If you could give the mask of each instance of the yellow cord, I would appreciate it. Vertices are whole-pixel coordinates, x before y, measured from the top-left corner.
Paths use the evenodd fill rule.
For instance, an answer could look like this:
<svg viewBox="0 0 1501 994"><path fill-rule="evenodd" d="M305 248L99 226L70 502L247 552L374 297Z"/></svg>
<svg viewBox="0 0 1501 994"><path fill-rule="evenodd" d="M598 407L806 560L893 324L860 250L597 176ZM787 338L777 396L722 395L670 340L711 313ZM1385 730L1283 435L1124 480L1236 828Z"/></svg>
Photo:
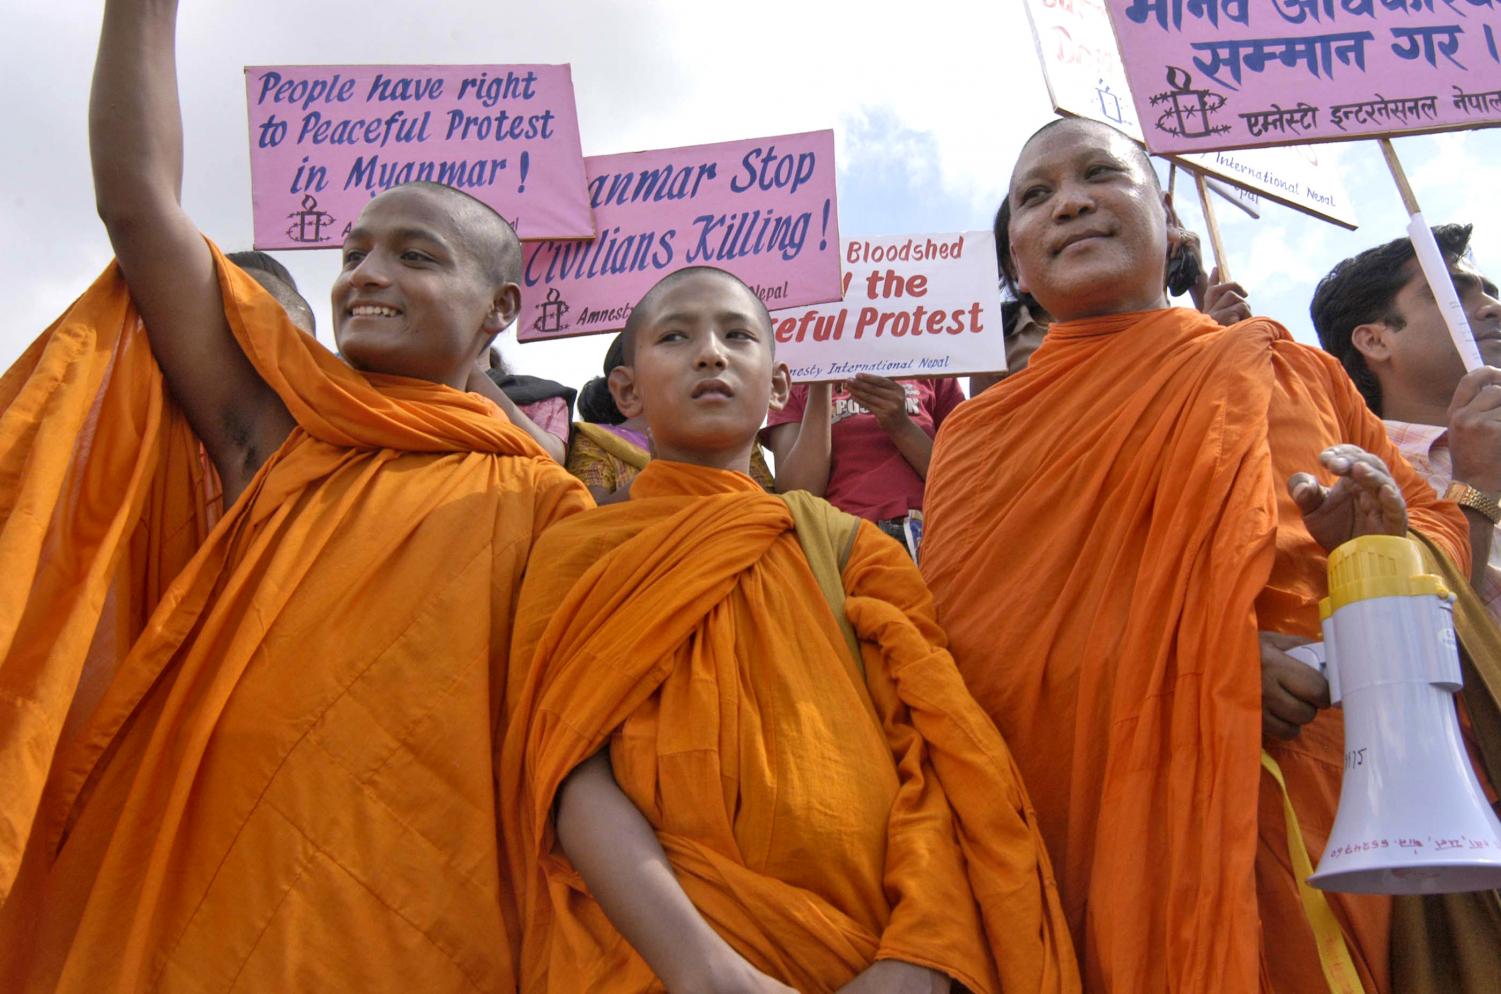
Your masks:
<svg viewBox="0 0 1501 994"><path fill-rule="evenodd" d="M1283 774L1277 761L1263 749L1260 764L1276 781L1281 791L1288 838L1288 850L1305 912L1315 938L1321 965L1331 994L1365 994L1338 923L1323 892L1308 883L1313 868Z"/></svg>

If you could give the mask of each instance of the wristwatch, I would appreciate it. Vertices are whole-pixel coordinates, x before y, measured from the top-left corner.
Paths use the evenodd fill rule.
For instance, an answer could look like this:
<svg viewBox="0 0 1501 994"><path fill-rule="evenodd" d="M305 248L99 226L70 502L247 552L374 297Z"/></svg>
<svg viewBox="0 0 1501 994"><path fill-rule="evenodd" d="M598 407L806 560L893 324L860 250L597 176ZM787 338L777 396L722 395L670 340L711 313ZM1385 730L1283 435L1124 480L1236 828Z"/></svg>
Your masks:
<svg viewBox="0 0 1501 994"><path fill-rule="evenodd" d="M1501 505L1494 497L1463 482L1453 481L1443 495L1444 499L1452 501L1463 507L1471 509L1481 514L1494 524L1501 524Z"/></svg>

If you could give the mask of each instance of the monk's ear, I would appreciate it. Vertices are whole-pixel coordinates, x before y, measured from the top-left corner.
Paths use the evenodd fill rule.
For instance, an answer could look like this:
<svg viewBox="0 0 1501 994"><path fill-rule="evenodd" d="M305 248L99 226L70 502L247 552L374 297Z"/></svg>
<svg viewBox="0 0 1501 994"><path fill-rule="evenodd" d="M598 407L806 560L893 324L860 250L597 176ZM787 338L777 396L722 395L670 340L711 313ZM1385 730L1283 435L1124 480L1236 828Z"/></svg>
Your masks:
<svg viewBox="0 0 1501 994"><path fill-rule="evenodd" d="M1392 353L1391 336L1396 332L1384 322L1377 321L1357 325L1351 332L1351 341L1353 346L1369 363L1380 364L1389 360Z"/></svg>
<svg viewBox="0 0 1501 994"><path fill-rule="evenodd" d="M515 321L521 310L521 288L515 283L506 282L496 289L492 299L492 306L485 318L484 327L493 337L503 331Z"/></svg>
<svg viewBox="0 0 1501 994"><path fill-rule="evenodd" d="M633 368L623 365L613 368L607 378L607 385L618 409L627 419L641 416L644 410L644 405L637 386Z"/></svg>
<svg viewBox="0 0 1501 994"><path fill-rule="evenodd" d="M790 396L791 383L790 370L786 362L778 361L773 365L770 397L768 406L770 411L781 411L786 405Z"/></svg>

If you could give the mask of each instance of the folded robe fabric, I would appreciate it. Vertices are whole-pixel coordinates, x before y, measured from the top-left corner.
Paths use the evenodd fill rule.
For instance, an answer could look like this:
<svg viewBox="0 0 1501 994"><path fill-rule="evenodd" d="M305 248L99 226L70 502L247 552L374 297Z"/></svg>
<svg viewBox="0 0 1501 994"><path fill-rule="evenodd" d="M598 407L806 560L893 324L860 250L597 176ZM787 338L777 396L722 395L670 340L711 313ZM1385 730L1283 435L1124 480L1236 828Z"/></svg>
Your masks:
<svg viewBox="0 0 1501 994"><path fill-rule="evenodd" d="M113 266L0 382L0 544L7 566L0 583L0 793L6 797L0 840L0 989L81 991L188 990L510 991L514 983L493 799L501 687L519 578L537 532L590 502L581 488L483 398L419 380L358 374L289 324L276 302L216 252L227 318L243 350L293 414L297 427L213 528L199 446L168 397L123 281Z"/></svg>
<svg viewBox="0 0 1501 994"><path fill-rule="evenodd" d="M1463 561L1469 558L1464 519L1411 472L1333 358L1295 343L1273 322L1255 318L1226 330L1196 312L1169 309L1055 324L1027 368L959 409L939 435L929 476L923 568L965 681L1007 738L1037 809L1090 991L1132 994L1324 990L1326 986L1289 865L1281 797L1258 767L1262 743L1258 628L1318 638L1317 602L1325 589L1326 557L1308 533L1285 487L1291 473L1308 470L1330 484L1316 457L1329 444L1352 442L1384 458L1407 498L1410 521ZM1332 820L1342 762L1341 714L1325 710L1293 743L1267 745L1283 768L1309 851L1318 857ZM1386 990L1389 899L1331 894L1330 901L1367 990Z"/></svg>
<svg viewBox="0 0 1501 994"><path fill-rule="evenodd" d="M864 679L800 547L787 505L738 474L654 460L632 484L632 499L564 523L544 537L527 575L517 620L502 786L503 827L525 923L520 988L524 991L636 992L662 989L647 966L611 925L555 843L551 815L559 785L578 764L608 744L616 781L652 824L685 891L710 924L755 967L808 994L834 990L876 959L892 957L940 969L979 992L1077 990L1076 968L1045 856L1005 744L964 689L932 618L930 600L905 552L870 526L862 525L843 573L847 617L863 647Z"/></svg>

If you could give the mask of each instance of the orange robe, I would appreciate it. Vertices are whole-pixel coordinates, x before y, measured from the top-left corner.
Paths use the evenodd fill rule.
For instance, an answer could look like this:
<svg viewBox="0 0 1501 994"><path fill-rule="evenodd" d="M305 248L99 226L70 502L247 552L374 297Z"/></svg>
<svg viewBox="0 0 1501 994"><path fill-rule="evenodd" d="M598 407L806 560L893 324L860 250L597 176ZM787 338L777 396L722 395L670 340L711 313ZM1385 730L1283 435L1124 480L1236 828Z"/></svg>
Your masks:
<svg viewBox="0 0 1501 994"><path fill-rule="evenodd" d="M1353 442L1386 460L1407 499L1411 525L1442 542L1457 562L1468 560L1465 521L1410 471L1333 357L1292 342L1281 327L1258 318L1225 330L1194 311L1162 310L1055 324L1027 369L959 409L939 436L929 476L923 567L965 681L1011 745L1037 809L1083 966L1087 990L1113 994L1327 990L1289 866L1280 794L1261 770L1259 629L1318 637L1317 601L1325 590L1325 561L1285 489L1292 472L1321 472L1317 454L1335 442ZM1309 850L1316 862L1332 821L1342 763L1342 715L1325 710L1294 742L1270 747L1285 771ZM1386 990L1389 899L1330 896L1366 990Z"/></svg>
<svg viewBox="0 0 1501 994"><path fill-rule="evenodd" d="M106 272L0 383L0 728L0 989L51 991L218 990L512 991L514 978L494 802L496 738L515 595L535 535L550 522L589 505L587 494L487 400L421 381L358 374L290 325L272 297L219 258L226 313L240 344L298 424L214 527L196 441L171 403L118 271Z"/></svg>
<svg viewBox="0 0 1501 994"><path fill-rule="evenodd" d="M616 781L653 826L687 894L709 923L754 966L807 994L832 991L878 958L896 958L945 971L976 992L1077 990L1076 968L1045 855L1005 744L964 688L933 619L931 601L906 553L868 524L862 524L842 575L847 615L862 646L863 677L798 542L787 506L741 474L655 460L634 480L631 500L567 521L543 537L524 586L513 648L513 671L500 806L524 921L520 990L618 992L662 990L647 965L615 930L554 842L551 810L559 785L575 766L608 743Z"/></svg>

